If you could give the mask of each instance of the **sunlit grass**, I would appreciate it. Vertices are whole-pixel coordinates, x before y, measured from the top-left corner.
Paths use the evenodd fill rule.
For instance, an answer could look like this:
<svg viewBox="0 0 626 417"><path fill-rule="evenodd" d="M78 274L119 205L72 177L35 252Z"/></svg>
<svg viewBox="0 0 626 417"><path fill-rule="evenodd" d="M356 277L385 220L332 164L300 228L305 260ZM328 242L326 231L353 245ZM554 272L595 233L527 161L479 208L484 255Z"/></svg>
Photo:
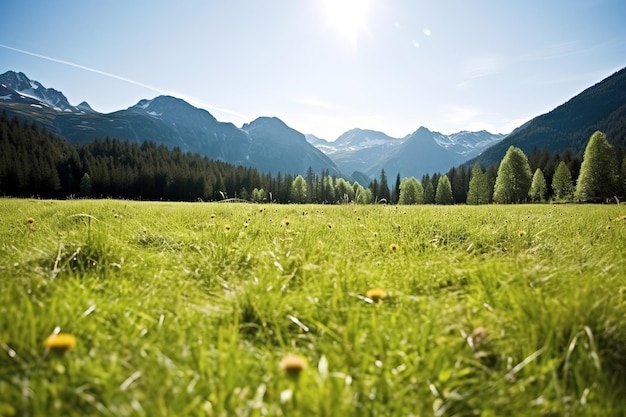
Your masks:
<svg viewBox="0 0 626 417"><path fill-rule="evenodd" d="M212 416L233 415L391 415L620 415L626 407L626 223L624 206L537 205L465 207L420 207L142 203L110 200L62 202L0 199L0 415ZM46 342L52 334L72 336L73 346L52 351Z"/></svg>

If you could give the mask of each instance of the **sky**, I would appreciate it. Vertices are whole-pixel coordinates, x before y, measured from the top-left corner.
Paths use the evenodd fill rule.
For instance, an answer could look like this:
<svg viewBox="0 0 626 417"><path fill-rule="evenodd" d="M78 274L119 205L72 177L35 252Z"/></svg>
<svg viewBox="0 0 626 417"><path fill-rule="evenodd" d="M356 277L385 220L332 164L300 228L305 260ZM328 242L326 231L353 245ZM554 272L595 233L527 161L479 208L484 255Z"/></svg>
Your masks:
<svg viewBox="0 0 626 417"><path fill-rule="evenodd" d="M623 0L537 0L515 1L489 0L177 0L37 1L31 0L4 0L0 17L0 74L12 69L61 92L75 105L86 100L95 110L106 113L131 107L142 99L165 94L176 96L210 112L219 120L240 126L262 116L276 116L296 130L332 140L353 127L380 131L401 138L423 126L448 135L463 130L507 133L534 117L548 112L626 65L626 5Z"/></svg>

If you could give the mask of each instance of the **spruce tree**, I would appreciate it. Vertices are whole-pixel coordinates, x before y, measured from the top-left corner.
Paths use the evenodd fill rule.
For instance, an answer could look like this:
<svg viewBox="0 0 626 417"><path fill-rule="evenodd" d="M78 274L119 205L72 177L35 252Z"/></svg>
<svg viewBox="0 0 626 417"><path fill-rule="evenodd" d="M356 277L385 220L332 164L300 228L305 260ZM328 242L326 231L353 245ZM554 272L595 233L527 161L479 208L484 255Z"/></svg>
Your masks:
<svg viewBox="0 0 626 417"><path fill-rule="evenodd" d="M604 133L596 131L590 138L585 150L576 189L576 198L582 201L591 202L599 202L613 197L619 194L619 184L617 163L612 145L609 144Z"/></svg>
<svg viewBox="0 0 626 417"><path fill-rule="evenodd" d="M493 198L495 203L502 204L510 204L519 203L525 201L531 186L532 175L526 154L520 149L511 145L500 164L496 179Z"/></svg>
<svg viewBox="0 0 626 417"><path fill-rule="evenodd" d="M81 196L85 197L89 197L91 196L91 192L92 186L91 179L88 173L85 173L82 177L80 181L80 188Z"/></svg>
<svg viewBox="0 0 626 417"><path fill-rule="evenodd" d="M391 194L388 183L387 177L384 169L381 170L380 178L380 182L378 192L378 199L380 200L384 199L387 204L391 201Z"/></svg>
<svg viewBox="0 0 626 417"><path fill-rule="evenodd" d="M424 204L433 204L434 202L435 191L434 190L433 184L430 179L426 179L426 180L423 185L424 191Z"/></svg>
<svg viewBox="0 0 626 417"><path fill-rule="evenodd" d="M626 198L626 156L625 156L622 162L621 167L621 178L620 178L622 189L622 197Z"/></svg>
<svg viewBox="0 0 626 417"><path fill-rule="evenodd" d="M392 204L396 204L399 202L400 190L401 180L400 173L397 173L396 180L394 187L394 189L392 195Z"/></svg>

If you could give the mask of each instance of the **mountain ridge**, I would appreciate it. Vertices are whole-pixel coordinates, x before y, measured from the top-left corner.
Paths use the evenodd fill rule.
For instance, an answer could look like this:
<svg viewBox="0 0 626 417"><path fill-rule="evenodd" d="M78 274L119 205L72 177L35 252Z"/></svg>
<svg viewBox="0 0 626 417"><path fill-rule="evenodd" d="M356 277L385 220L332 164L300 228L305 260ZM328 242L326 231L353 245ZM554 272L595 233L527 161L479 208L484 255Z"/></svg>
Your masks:
<svg viewBox="0 0 626 417"><path fill-rule="evenodd" d="M348 177L338 169L332 160L307 142L302 134L290 128L283 122L273 124L273 129L262 131L265 137L257 132L252 135L231 123L219 121L207 111L193 106L180 98L164 95L149 99L143 99L129 108L105 114L94 111L86 102L73 107L61 92L46 88L38 82L30 80L25 74L10 71L0 76L0 108L11 115L38 124L72 143L88 143L97 138L114 137L122 140L140 143L149 141L234 164L254 167L263 172L276 173L280 171L286 174L305 174L309 166L302 166L302 161L310 162L313 169L317 172L325 170L336 176ZM269 151L253 144L253 137L256 142L269 144L274 148ZM300 155L300 160L286 155Z"/></svg>
<svg viewBox="0 0 626 417"><path fill-rule="evenodd" d="M532 119L513 131L510 135L496 145L492 146L479 156L468 161L469 165L477 161L486 166L500 161L510 146L516 146L526 153L545 150L552 152L561 152L565 150L570 150L577 154L582 153L592 133L597 130L603 131L611 144L626 147L626 68L624 68L592 86L587 88L564 103L547 112Z"/></svg>
<svg viewBox="0 0 626 417"><path fill-rule="evenodd" d="M180 98L165 96L142 100L126 109L106 114L95 111L85 101L74 107L61 92L29 79L25 74L12 71L0 75L0 110L12 116L43 127L73 143L87 143L96 138L112 137L135 142L149 141L231 163L255 167L265 172L280 172L305 175L310 165L316 172L324 170L335 176L358 178L377 177L383 168L391 178L398 171L403 177L418 176L426 173L443 172L461 163L470 164L478 161L485 165L498 163L510 145L515 145L528 153L535 149L559 152L569 149L581 153L590 134L596 130L603 130L612 143L626 147L626 67L587 89L550 112L538 116L521 125L508 135L465 131L446 135L422 127L402 138L393 138L380 131L356 128L346 132L332 142L310 135L304 135L275 117L260 117L240 128L231 123L219 121L207 111L193 106Z"/></svg>

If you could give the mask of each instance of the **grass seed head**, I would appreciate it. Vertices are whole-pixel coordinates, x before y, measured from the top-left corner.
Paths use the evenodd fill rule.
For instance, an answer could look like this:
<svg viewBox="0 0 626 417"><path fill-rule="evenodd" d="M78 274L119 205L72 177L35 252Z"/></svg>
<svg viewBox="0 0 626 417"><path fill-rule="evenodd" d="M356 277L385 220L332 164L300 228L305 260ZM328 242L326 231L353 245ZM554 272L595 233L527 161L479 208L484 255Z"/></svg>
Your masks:
<svg viewBox="0 0 626 417"><path fill-rule="evenodd" d="M288 354L284 357L283 357L279 364L280 369L289 377L293 379L298 379L302 371L304 371L308 366L306 359L298 355L292 354Z"/></svg>
<svg viewBox="0 0 626 417"><path fill-rule="evenodd" d="M484 327L480 326L472 330L474 331L472 331L471 335L470 335L472 343L471 344L476 348L485 343L489 335L488 330Z"/></svg>

